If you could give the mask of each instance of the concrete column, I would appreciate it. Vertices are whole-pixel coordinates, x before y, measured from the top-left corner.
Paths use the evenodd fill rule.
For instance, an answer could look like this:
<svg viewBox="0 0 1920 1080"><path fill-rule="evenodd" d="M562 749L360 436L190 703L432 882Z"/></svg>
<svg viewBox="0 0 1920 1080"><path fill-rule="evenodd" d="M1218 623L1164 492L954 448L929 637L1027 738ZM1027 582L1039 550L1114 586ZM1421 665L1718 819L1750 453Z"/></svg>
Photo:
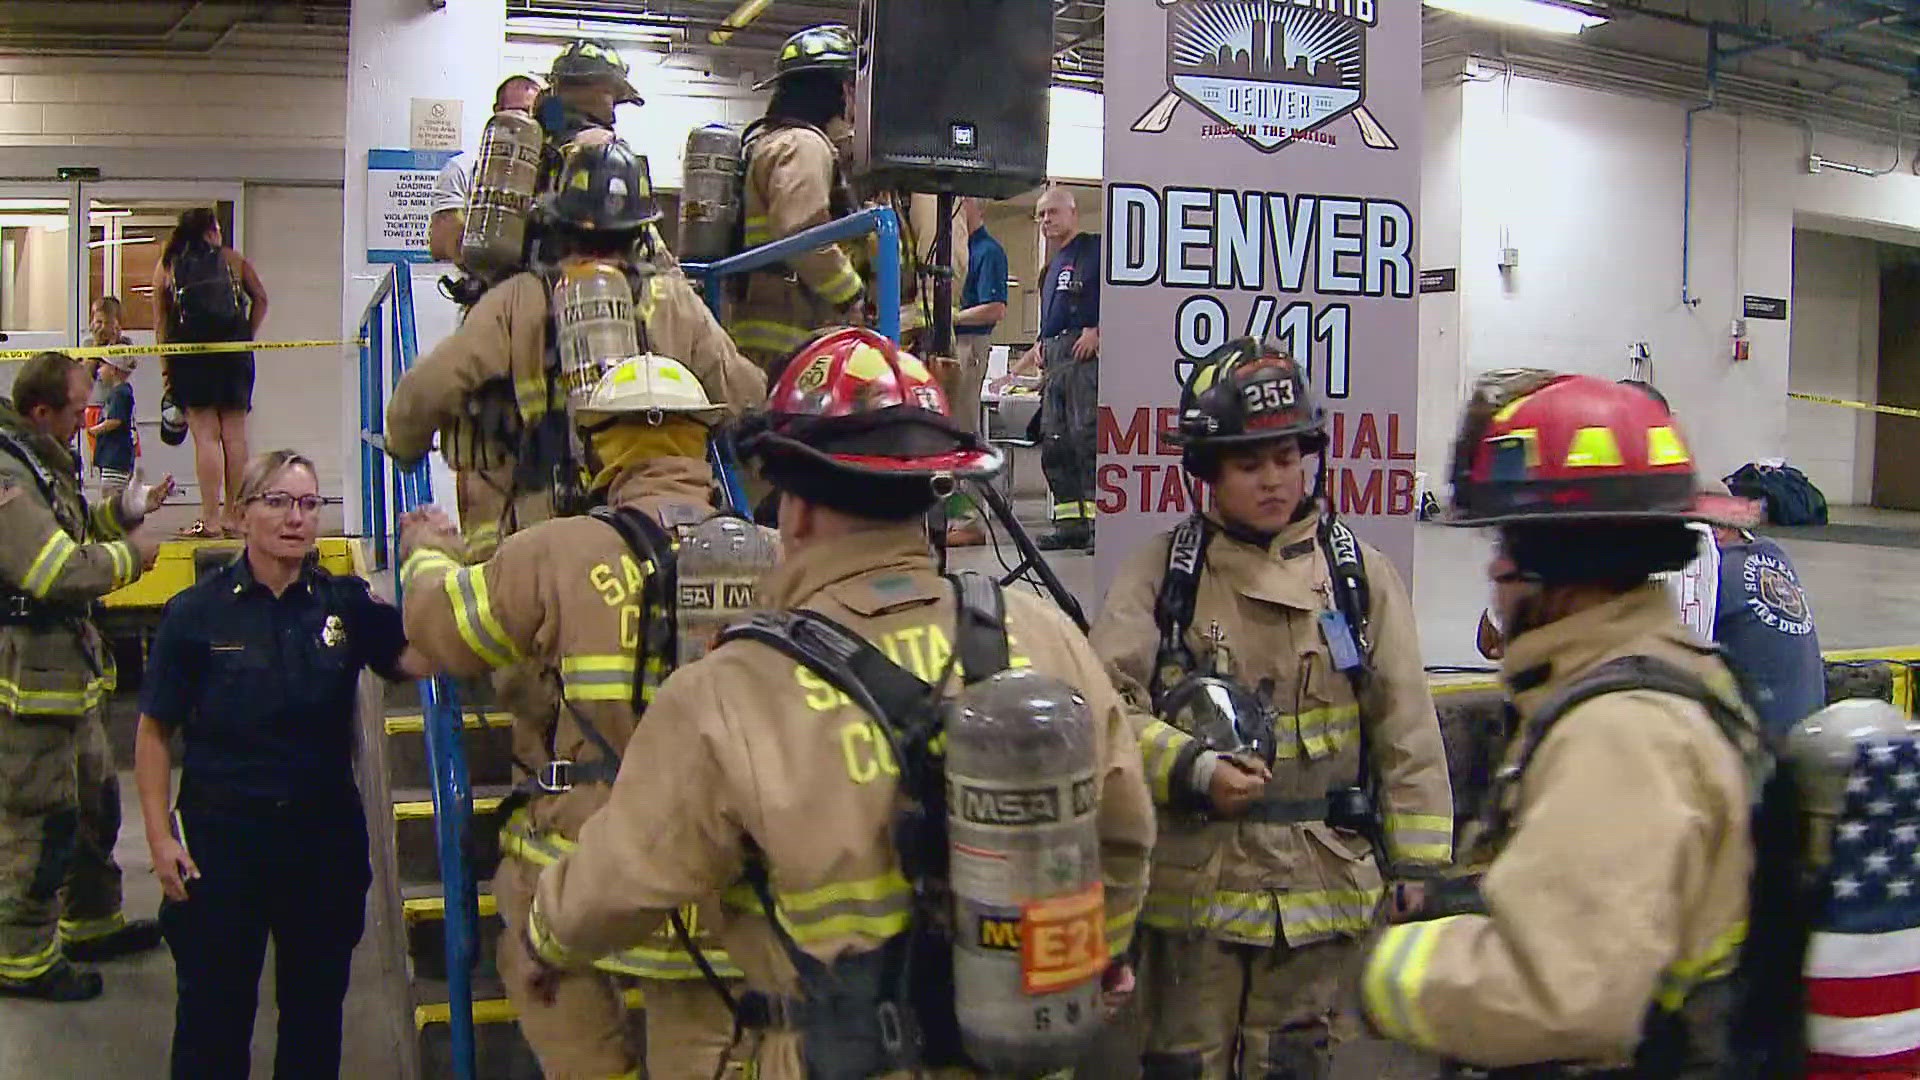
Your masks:
<svg viewBox="0 0 1920 1080"><path fill-rule="evenodd" d="M463 146L471 151L490 112L493 89L501 77L506 7L495 0L457 0L436 10L425 0L352 0L345 160L343 337L353 336L367 300L387 268L366 263L366 162L369 149L408 148L411 98L461 99ZM436 282L447 267L421 264L412 269L419 347L422 354L457 324L457 308L438 293ZM359 421L358 380L349 377L341 410L347 520L351 528L360 526ZM451 475L435 455L435 500L452 511Z"/></svg>

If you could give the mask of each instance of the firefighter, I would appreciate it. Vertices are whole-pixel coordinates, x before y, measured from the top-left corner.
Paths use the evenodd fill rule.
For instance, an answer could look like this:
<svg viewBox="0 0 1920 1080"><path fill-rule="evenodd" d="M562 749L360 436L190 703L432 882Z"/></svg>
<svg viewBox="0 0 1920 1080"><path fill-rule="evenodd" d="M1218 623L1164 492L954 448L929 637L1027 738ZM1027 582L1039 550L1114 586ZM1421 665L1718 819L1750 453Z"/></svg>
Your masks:
<svg viewBox="0 0 1920 1080"><path fill-rule="evenodd" d="M631 1074L637 1065L623 1039L621 994L607 972L642 978L647 1008L648 1076L711 1077L730 1040L733 1020L696 963L675 942L671 928L602 963L600 971L569 975L549 1003L523 994L532 961L521 948L528 905L539 869L572 847L583 822L605 802L619 757L670 659L660 647L663 600L649 589L655 563L633 554L619 531L593 516L551 521L510 537L484 565L461 567L459 539L436 513L410 518L403 530L406 628L416 646L457 674L531 666L545 685L557 689L550 712L516 719L516 755L534 775L522 783L500 839L504 857L492 888L507 930L499 947L499 970L518 1008L522 1029L550 1078L605 1078ZM709 517L712 476L704 455L709 425L721 417L689 370L672 359L642 355L612 367L575 411L595 474L592 488L612 507L637 509L658 524L662 544L674 529ZM701 953L719 978L738 978L730 959L709 942ZM690 933L706 923L691 905L682 915Z"/></svg>
<svg viewBox="0 0 1920 1080"><path fill-rule="evenodd" d="M642 941L680 904L721 890L729 911L719 934L754 989L739 1012L748 1031L740 1052L766 1080L802 1080L802 1054L837 1065L836 1075L895 1075L895 1065L855 1066L853 1062L894 1062L906 1043L888 1038L914 1028L896 982L877 972L921 923L893 837L901 767L879 722L818 675L762 641L726 640L667 679L635 737L606 808L585 825L575 851L542 873L524 944L552 968L534 980L539 987L592 958ZM795 357L742 444L779 490L783 563L762 582L760 602L768 610L806 609L828 617L920 684L941 683L969 636L956 638L954 587L938 575L920 521L952 479L993 473L999 456L948 419L938 385L921 362L870 331L848 328L824 334ZM1009 661L1078 687L1091 713L1099 866L1085 869L1104 882L1106 945L1119 957L1131 935L1153 833L1152 812L1121 703L1082 637L1060 613L1024 593L1007 592L1001 621ZM945 994L951 984L928 978L914 988ZM764 914L775 904L781 915L776 927Z"/></svg>
<svg viewBox="0 0 1920 1080"><path fill-rule="evenodd" d="M556 178L563 163L559 152L577 141L590 144L610 142L614 137L615 112L618 106L645 104L628 78L630 68L613 47L603 41L577 40L570 42L556 59L548 75L548 90L540 94L533 106L533 113L547 135L549 180ZM552 184L542 183L541 191L549 189Z"/></svg>
<svg viewBox="0 0 1920 1080"><path fill-rule="evenodd" d="M472 557L483 561L505 536L555 514L551 492L523 478L534 470L521 454L534 429L562 414L564 380L577 376L558 371L554 345L549 339L550 293L558 274L518 273L487 292L457 330L421 359L396 385L387 413L386 449L397 462L408 467L432 449L434 431L441 432L441 450L456 471L460 516ZM618 142L572 150L558 190L542 200L541 212L572 256L614 259L627 269L641 349L681 359L718 406L738 410L764 398L765 376L741 356L650 230L660 216L643 159Z"/></svg>
<svg viewBox="0 0 1920 1080"><path fill-rule="evenodd" d="M845 175L834 134L848 138L857 47L847 27L829 24L806 29L787 39L778 57L775 76L758 88L774 88L766 115L750 127L744 139L744 244L751 249L853 213L859 208ZM845 247L830 245L789 258L784 264L744 275L743 291L728 311L728 330L745 353L769 372L811 337L817 328L859 321L865 286Z"/></svg>
<svg viewBox="0 0 1920 1080"><path fill-rule="evenodd" d="M1369 950L1361 983L1366 1016L1381 1033L1501 1076L1720 1077L1732 970L1748 926L1750 804L1765 762L1755 721L1714 648L1680 624L1668 592L1651 576L1681 569L1697 550L1689 520L1722 520L1712 501L1697 494L1691 453L1667 408L1635 389L1586 376L1522 370L1490 372L1475 386L1455 442L1449 524L1499 530L1488 573L1506 642L1501 674L1519 721L1484 815L1467 841L1465 865L1485 875L1463 879L1460 898L1386 931Z"/></svg>
<svg viewBox="0 0 1920 1080"><path fill-rule="evenodd" d="M150 488L135 481L116 498L89 508L80 491L69 448L86 404L92 379L85 367L64 354L47 351L23 363L12 387L13 401L0 397L0 994L58 1001L87 1000L102 993L103 978L70 962L105 960L158 947L161 932L155 919L126 920L121 911L121 872L113 857L121 813L117 776L102 719L103 703L116 684L113 656L90 617L91 602L137 578L153 561L159 542L137 525L173 490L171 476Z"/></svg>
<svg viewBox="0 0 1920 1080"><path fill-rule="evenodd" d="M1411 599L1389 560L1345 531L1311 484L1307 462L1327 452L1326 413L1299 365L1272 343L1241 338L1200 362L1183 391L1176 441L1191 479L1211 485L1216 509L1143 548L1119 573L1089 637L1124 693L1143 714L1138 743L1160 812L1160 837L1142 923L1146 1077L1326 1077L1334 1046L1348 1032L1334 1006L1388 880L1427 878L1451 860L1452 802L1445 753L1421 661ZM1237 715L1214 715L1209 702L1236 701ZM1357 792L1378 806L1353 807Z"/></svg>

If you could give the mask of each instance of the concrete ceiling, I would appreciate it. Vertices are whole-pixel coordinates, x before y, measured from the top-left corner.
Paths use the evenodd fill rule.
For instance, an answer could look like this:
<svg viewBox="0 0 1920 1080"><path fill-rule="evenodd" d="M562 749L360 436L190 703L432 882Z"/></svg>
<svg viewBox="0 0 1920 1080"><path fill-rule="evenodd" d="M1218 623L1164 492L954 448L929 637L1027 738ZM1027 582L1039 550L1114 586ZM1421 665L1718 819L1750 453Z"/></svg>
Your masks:
<svg viewBox="0 0 1920 1080"><path fill-rule="evenodd" d="M0 52L32 54L197 57L234 61L281 63L296 68L344 69L350 0L268 0L250 3L221 0L0 0Z"/></svg>

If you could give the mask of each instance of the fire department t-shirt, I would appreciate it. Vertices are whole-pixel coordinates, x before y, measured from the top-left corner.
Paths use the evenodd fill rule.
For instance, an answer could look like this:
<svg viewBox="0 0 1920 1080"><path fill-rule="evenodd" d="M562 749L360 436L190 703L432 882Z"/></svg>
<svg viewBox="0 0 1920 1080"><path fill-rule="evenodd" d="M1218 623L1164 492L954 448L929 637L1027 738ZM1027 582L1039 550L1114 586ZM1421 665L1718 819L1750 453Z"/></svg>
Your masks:
<svg viewBox="0 0 1920 1080"><path fill-rule="evenodd" d="M1098 236L1080 233L1064 244L1049 263L1042 284L1042 314L1039 337L1049 338L1099 325L1100 243Z"/></svg>
<svg viewBox="0 0 1920 1080"><path fill-rule="evenodd" d="M1826 703L1824 666L1808 599L1785 552L1772 540L1751 536L1744 543L1722 545L1714 637L1768 733L1778 736Z"/></svg>

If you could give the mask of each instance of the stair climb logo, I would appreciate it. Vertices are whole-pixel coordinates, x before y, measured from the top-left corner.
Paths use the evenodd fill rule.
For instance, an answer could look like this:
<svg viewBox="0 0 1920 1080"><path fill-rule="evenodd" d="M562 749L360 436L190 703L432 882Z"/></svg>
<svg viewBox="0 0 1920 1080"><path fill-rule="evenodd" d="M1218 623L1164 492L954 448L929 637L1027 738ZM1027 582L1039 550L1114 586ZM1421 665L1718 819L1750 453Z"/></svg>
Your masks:
<svg viewBox="0 0 1920 1080"><path fill-rule="evenodd" d="M1326 129L1336 120L1352 114L1366 146L1390 151L1398 144L1366 106L1366 34L1378 22L1375 0L1156 0L1167 14L1167 92L1133 122L1133 132L1164 133L1183 100L1219 122L1202 128L1203 138L1235 137L1268 154L1300 141L1337 146L1338 136Z"/></svg>
<svg viewBox="0 0 1920 1080"><path fill-rule="evenodd" d="M1099 573L1193 507L1193 492L1164 433L1175 426L1179 388L1199 360L1234 337L1270 338L1301 362L1330 411L1325 497L1367 539L1409 572L1417 507L1415 430L1419 337L1417 241L1421 102L1419 20L1397 6L1385 20L1380 0L1156 0L1108 7L1101 382L1095 502L1100 514Z"/></svg>

